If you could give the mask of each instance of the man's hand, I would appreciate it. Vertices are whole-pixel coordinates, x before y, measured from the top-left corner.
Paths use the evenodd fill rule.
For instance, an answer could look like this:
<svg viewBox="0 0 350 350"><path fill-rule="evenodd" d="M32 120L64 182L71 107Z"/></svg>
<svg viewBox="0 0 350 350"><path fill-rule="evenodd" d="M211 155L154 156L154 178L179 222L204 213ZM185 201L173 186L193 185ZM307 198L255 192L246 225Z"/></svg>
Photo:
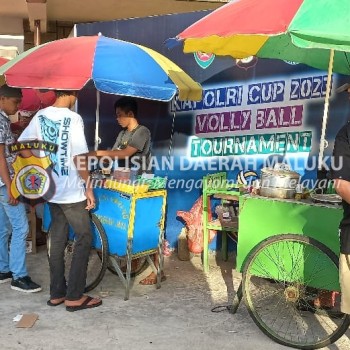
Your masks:
<svg viewBox="0 0 350 350"><path fill-rule="evenodd" d="M87 199L87 207L86 205L85 209L90 210L95 208L96 203L94 194L92 188L89 188L89 186L86 190L85 195Z"/></svg>
<svg viewBox="0 0 350 350"><path fill-rule="evenodd" d="M15 206L20 202L15 198L14 198L11 192L10 188L7 188L8 197L9 197L8 203L11 205Z"/></svg>
<svg viewBox="0 0 350 350"><path fill-rule="evenodd" d="M95 208L96 200L95 202L95 197L93 192L93 188L91 186L88 169L87 168L87 154L81 154L83 155L78 155L73 158L73 160L75 164L80 176L84 181L86 186L85 195L87 199L87 205L84 209L90 210Z"/></svg>
<svg viewBox="0 0 350 350"><path fill-rule="evenodd" d="M342 179L335 179L334 183L334 187L338 195L345 201L350 204L350 182Z"/></svg>
<svg viewBox="0 0 350 350"><path fill-rule="evenodd" d="M11 184L11 180L7 163L5 155L5 144L0 144L0 177L2 181L5 185L6 186L9 199L8 202L11 205L16 205L18 204L18 200L13 197L10 191Z"/></svg>

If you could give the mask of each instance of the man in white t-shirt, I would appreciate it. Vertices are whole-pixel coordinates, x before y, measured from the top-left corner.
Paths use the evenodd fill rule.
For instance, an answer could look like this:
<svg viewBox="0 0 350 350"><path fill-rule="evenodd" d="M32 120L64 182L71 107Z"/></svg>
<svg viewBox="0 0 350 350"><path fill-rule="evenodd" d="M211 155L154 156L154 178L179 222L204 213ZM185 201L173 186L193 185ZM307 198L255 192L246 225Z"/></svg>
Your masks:
<svg viewBox="0 0 350 350"><path fill-rule="evenodd" d="M80 115L72 111L77 99L77 91L56 91L56 100L53 105L38 111L20 137L19 141L37 140L50 142L58 145L57 153L48 154L52 163L52 176L55 186L55 192L51 194L51 198L47 198L51 216L49 258L50 272L50 300L46 303L50 306L56 306L65 302L67 312L96 307L102 304L102 300L88 296L83 294L86 282L88 260L91 247L92 237L89 210L95 207L95 199L91 186L84 187L84 182L88 185L88 169L82 169L78 167L86 157L88 149L84 133L83 121ZM64 269L64 252L68 236L68 226L72 227L75 234L76 243L70 270L69 279L66 284Z"/></svg>

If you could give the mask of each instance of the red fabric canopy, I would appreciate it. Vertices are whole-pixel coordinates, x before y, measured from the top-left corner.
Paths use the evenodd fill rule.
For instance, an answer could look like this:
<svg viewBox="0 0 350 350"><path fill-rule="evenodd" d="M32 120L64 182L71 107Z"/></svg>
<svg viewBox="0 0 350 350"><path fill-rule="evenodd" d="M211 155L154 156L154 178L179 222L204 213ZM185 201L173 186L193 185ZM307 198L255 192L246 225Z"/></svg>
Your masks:
<svg viewBox="0 0 350 350"><path fill-rule="evenodd" d="M19 107L19 111L24 111L35 112L41 108L44 108L53 104L56 99L54 91L42 92L38 91L40 90L30 89L22 89L23 98ZM9 60L0 56L0 66L8 62Z"/></svg>
<svg viewBox="0 0 350 350"><path fill-rule="evenodd" d="M209 35L216 35L222 37L226 37L235 34L245 34L249 35L254 34L276 35L276 33L284 33L287 29L293 18L303 2L303 0L286 0L282 1L270 0L246 0L242 1L235 1L218 8L209 15L196 22L187 28L177 36L179 39L198 38L206 37ZM234 9L234 21L232 14L231 9Z"/></svg>

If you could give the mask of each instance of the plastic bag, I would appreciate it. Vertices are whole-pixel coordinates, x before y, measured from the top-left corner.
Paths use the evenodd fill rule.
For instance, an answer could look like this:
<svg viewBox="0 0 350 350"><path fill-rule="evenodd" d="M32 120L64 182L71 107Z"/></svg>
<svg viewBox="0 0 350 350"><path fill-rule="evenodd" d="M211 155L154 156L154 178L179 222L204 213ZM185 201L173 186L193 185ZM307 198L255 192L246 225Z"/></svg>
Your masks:
<svg viewBox="0 0 350 350"><path fill-rule="evenodd" d="M190 252L197 254L201 253L203 250L203 239L204 235L203 230L203 203L202 196L200 196L189 211L177 211L177 216L181 217L185 222L187 228L188 242L188 247ZM213 240L216 234L216 230L209 230L209 243ZM211 213L209 213L208 220L211 220Z"/></svg>

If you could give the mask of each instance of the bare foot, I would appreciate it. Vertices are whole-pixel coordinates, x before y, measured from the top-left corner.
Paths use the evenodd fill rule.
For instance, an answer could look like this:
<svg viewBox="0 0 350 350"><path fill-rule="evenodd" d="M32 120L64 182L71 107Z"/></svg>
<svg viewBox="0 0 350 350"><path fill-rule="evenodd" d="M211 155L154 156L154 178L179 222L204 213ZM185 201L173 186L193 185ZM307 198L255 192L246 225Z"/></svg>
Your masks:
<svg viewBox="0 0 350 350"><path fill-rule="evenodd" d="M153 285L157 283L157 275L152 271L149 275L140 281L139 284L144 285ZM164 272L162 272L161 275L161 282L165 281L166 279L166 275L165 277Z"/></svg>

